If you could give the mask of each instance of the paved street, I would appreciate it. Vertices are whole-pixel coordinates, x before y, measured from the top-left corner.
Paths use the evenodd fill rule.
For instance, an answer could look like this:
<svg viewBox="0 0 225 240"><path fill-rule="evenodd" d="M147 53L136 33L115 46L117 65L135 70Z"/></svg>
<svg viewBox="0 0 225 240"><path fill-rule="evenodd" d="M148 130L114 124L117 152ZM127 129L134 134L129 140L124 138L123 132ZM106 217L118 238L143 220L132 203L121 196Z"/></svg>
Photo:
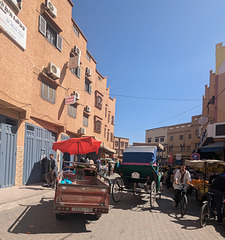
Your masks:
<svg viewBox="0 0 225 240"><path fill-rule="evenodd" d="M1 209L0 220L1 224L0 233L0 239L4 240L7 239L61 239L119 239L174 239L224 239L225 235L225 226L218 226L213 220L209 225L204 228L200 228L199 223L199 217L200 207L193 196L189 194L189 207L187 215L180 219L179 210L172 207L172 190L165 189L161 200L157 198L157 204L154 210L150 210L149 203L149 196L145 194L134 196L130 193L124 193L120 202L116 204L111 201L110 210L109 214L103 216L98 220L94 220L91 215L77 215L64 217L62 220L57 220L52 212L54 191L45 189L38 195L21 200L17 203L11 204L8 209L6 204L2 205L8 210ZM39 186L39 191L43 188Z"/></svg>

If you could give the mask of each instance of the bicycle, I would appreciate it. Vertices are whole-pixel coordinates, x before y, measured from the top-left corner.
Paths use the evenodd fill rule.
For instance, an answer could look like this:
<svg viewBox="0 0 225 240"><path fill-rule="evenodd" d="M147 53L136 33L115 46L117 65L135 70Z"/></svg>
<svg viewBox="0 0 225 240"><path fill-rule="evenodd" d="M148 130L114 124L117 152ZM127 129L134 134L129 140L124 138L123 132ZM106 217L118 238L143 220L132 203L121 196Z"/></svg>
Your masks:
<svg viewBox="0 0 225 240"><path fill-rule="evenodd" d="M201 227L205 227L207 223L210 218L215 218L216 214L215 211L212 211L213 207L214 199L214 193L210 192L206 192L207 200L203 202L201 209L200 218L200 223Z"/></svg>
<svg viewBox="0 0 225 240"><path fill-rule="evenodd" d="M187 199L187 195L186 186L185 184L181 184L182 186L181 192L180 195L180 210L182 218L185 214L186 214L188 201Z"/></svg>

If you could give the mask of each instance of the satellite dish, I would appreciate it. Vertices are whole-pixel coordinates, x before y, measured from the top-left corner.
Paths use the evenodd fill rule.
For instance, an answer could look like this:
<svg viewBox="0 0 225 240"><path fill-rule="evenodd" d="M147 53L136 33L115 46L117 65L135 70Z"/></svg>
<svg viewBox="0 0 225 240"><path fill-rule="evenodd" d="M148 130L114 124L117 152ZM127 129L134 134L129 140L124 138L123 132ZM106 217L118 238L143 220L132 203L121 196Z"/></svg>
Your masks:
<svg viewBox="0 0 225 240"><path fill-rule="evenodd" d="M207 116L202 116L198 118L198 124L202 126L206 125L208 123L209 119Z"/></svg>

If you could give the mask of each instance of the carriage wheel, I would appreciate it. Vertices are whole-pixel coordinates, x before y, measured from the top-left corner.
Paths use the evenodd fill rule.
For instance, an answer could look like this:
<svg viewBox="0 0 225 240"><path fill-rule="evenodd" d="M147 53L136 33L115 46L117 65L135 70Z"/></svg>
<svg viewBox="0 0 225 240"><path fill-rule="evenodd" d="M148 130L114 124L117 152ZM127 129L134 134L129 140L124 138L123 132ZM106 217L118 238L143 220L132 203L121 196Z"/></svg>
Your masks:
<svg viewBox="0 0 225 240"><path fill-rule="evenodd" d="M117 177L114 181L113 183L112 190L112 199L116 202L117 202L121 199L122 195L123 185L123 181L121 177Z"/></svg>
<svg viewBox="0 0 225 240"><path fill-rule="evenodd" d="M155 203L156 197L156 182L154 181L152 181L150 191L150 207L153 208Z"/></svg>
<svg viewBox="0 0 225 240"><path fill-rule="evenodd" d="M133 195L136 196L138 194L136 192L137 184L135 181L133 184Z"/></svg>

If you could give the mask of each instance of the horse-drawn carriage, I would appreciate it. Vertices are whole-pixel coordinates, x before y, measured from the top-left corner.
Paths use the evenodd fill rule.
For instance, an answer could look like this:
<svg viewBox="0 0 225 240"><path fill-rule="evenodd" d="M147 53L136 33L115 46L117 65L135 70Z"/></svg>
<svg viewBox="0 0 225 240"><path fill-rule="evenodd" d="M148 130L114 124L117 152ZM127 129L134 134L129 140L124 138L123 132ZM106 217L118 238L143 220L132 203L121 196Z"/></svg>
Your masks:
<svg viewBox="0 0 225 240"><path fill-rule="evenodd" d="M157 146L132 146L124 150L123 156L123 161L120 167L120 177L115 178L112 188L112 197L115 202L117 202L121 199L123 191L128 191L132 190L134 195L136 194L136 187L143 185L146 192L150 194L150 204L151 208L154 207L155 200L158 193L161 198L162 184L161 180L162 178L162 173L159 172L159 168L157 162Z"/></svg>

